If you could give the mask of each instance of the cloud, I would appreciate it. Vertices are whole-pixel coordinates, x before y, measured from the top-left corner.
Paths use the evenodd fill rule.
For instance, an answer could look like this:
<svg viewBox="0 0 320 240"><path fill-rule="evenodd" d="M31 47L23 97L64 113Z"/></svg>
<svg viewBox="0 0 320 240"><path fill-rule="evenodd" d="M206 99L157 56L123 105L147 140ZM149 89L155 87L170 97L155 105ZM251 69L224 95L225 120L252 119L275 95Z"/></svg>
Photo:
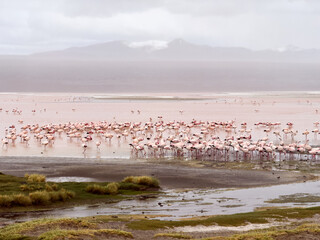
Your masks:
<svg viewBox="0 0 320 240"><path fill-rule="evenodd" d="M80 46L100 42L115 40L140 41L157 40L167 41L177 37L198 43L220 46L240 46L254 49L277 48L289 45L295 45L305 48L320 48L320 22L320 1L314 0L270 0L266 1L256 0L163 0L119 0L115 1L107 0L57 0L53 1L45 0L1 0L0 5L0 53L12 54L26 53L65 48L71 46Z"/></svg>

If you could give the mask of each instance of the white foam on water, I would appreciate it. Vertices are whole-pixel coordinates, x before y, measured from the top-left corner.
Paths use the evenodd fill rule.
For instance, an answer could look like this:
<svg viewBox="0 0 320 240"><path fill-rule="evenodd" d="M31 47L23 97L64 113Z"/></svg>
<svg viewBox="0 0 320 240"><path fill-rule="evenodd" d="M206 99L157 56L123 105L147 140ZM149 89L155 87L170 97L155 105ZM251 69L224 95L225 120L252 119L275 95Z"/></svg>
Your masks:
<svg viewBox="0 0 320 240"><path fill-rule="evenodd" d="M50 177L46 179L48 183L49 182L94 182L97 180L93 178L83 177Z"/></svg>

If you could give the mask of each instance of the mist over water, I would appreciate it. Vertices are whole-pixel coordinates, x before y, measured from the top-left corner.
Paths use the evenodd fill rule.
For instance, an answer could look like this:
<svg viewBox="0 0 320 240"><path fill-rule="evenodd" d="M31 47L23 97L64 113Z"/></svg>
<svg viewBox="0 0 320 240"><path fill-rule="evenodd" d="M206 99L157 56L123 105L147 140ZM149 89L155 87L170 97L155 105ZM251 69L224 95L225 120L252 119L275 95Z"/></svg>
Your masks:
<svg viewBox="0 0 320 240"><path fill-rule="evenodd" d="M210 61L117 61L97 60L45 59L22 57L13 57L11 58L0 58L0 75L1 91L6 92L103 92L111 93L116 92L213 92L226 91L230 92L249 91L283 91L320 90L319 82L320 68L319 63L290 63L280 62L276 63L266 62L232 62Z"/></svg>

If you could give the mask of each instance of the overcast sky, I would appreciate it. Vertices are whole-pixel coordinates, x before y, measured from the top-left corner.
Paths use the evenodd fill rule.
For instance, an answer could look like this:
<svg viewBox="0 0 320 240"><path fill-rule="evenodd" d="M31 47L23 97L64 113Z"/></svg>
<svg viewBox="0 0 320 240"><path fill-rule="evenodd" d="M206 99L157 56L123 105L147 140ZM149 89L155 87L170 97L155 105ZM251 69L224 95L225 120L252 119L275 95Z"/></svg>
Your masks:
<svg viewBox="0 0 320 240"><path fill-rule="evenodd" d="M289 45L293 45L305 48L320 48L320 0L112 0L0 0L0 54L23 54L48 50L61 49L72 46L80 46L115 40L137 41L158 40L169 41L176 38L182 38L191 42L216 46L239 46L253 49L280 48Z"/></svg>

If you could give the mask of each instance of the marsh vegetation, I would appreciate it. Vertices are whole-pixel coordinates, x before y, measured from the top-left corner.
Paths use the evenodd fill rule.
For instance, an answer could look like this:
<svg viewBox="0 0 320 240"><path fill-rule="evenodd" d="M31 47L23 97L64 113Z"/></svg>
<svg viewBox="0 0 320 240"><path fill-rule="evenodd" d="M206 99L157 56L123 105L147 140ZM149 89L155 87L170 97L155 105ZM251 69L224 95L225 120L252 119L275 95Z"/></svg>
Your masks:
<svg viewBox="0 0 320 240"><path fill-rule="evenodd" d="M173 221L165 221L153 219L162 216L152 215L128 215L106 216L101 215L97 216L78 218L46 219L41 219L20 223L11 224L0 229L0 239L6 240L19 239L44 239L48 240L61 239L123 239L128 238L147 239L211 239L228 240L275 239L279 240L284 239L317 239L320 235L320 229L319 218L315 217L320 213L320 207L311 208L265 209L261 211L250 212L241 214L225 215L221 215ZM220 227L219 232L206 232L201 230L202 227ZM260 226L265 226L265 229L258 229L246 231L242 227L253 225ZM229 230L228 227L234 227L246 232L239 233ZM193 226L197 227L197 231L187 231ZM279 225L271 225L277 223Z"/></svg>
<svg viewBox="0 0 320 240"><path fill-rule="evenodd" d="M15 211L37 210L43 208L51 208L74 205L89 203L93 203L110 201L119 201L123 199L127 199L135 195L144 194L149 192L153 193L159 189L159 181L153 177L141 176L126 178L119 183L115 182L110 183L106 182L98 183L76 182L70 182L54 183L46 182L46 178L44 175L36 174L26 174L25 177L18 177L2 174L0 174L0 212Z"/></svg>

